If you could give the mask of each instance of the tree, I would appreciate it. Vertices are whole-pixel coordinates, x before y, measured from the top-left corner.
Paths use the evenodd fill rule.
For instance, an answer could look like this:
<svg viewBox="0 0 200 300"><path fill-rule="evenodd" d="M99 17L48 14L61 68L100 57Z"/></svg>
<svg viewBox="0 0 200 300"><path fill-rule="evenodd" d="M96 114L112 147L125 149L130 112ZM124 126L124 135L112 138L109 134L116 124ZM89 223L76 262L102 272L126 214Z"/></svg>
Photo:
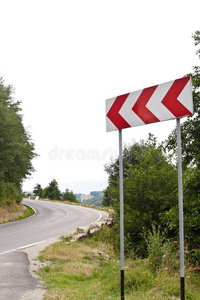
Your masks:
<svg viewBox="0 0 200 300"><path fill-rule="evenodd" d="M113 206L113 203L111 195L112 195L111 189L111 185L110 182L108 186L104 191L104 193L102 202L102 206L107 206L105 207L112 206Z"/></svg>
<svg viewBox="0 0 200 300"><path fill-rule="evenodd" d="M199 266L200 262L200 225L199 227L200 221L200 180L199 182L200 174L200 169L196 167L188 167L184 174L183 181L183 189L184 195L183 199L184 217L184 231L185 245L187 248L187 252L190 253L190 257L192 257L192 263ZM168 211L165 215L165 222L171 232L171 236L175 237L176 240L179 235L179 209L177 204Z"/></svg>
<svg viewBox="0 0 200 300"><path fill-rule="evenodd" d="M43 190L40 184L36 184L36 186L34 188L33 192L35 195L36 196L42 197Z"/></svg>
<svg viewBox="0 0 200 300"><path fill-rule="evenodd" d="M193 73L187 75L191 76L192 80L193 95L194 105L194 115L187 117L186 121L184 121L181 127L182 145L182 152L183 166L186 167L192 164L198 165L199 168L200 166L200 109L200 67L196 65L193 69ZM166 146L175 154L176 152L176 130L173 131L166 142ZM200 41L200 31L196 31L193 37L195 42L195 46L199 45ZM200 49L198 49L196 53L199 54L200 59Z"/></svg>
<svg viewBox="0 0 200 300"><path fill-rule="evenodd" d="M54 178L49 184L47 188L47 194L46 196L51 200L60 200L61 198L61 193L59 189L57 181Z"/></svg>
<svg viewBox="0 0 200 300"><path fill-rule="evenodd" d="M104 194L102 204L104 206L112 206L113 204L113 198L111 195L113 194L113 190L114 188L115 190L118 185L119 177L119 159L115 159L117 160L111 160L110 164L105 165L105 170L108 174L109 176L108 180L109 182L108 187L104 190ZM128 147L125 146L123 150L123 161L124 179L126 176L126 171L129 169L130 165L137 165L138 163L138 156L145 152L145 144L143 143L134 143L132 146ZM150 134L149 136L149 140L151 139L152 143L155 144L156 142L154 137Z"/></svg>
<svg viewBox="0 0 200 300"><path fill-rule="evenodd" d="M63 200L67 200L71 202L78 203L78 199L77 201L75 194L74 196L73 191L70 191L67 187L66 189L62 196Z"/></svg>
<svg viewBox="0 0 200 300"><path fill-rule="evenodd" d="M6 86L2 78L0 78L0 192L0 198L1 204L5 201L8 203L15 201L19 202L21 199L21 187L23 180L27 178L34 170L32 164L32 160L36 155L34 152L34 145L31 140L30 134L26 130L23 125L22 120L21 110L19 101L15 102L12 96L14 90L13 90L12 86Z"/></svg>
<svg viewBox="0 0 200 300"><path fill-rule="evenodd" d="M152 225L164 227L166 225L162 223L163 214L171 208L177 203L177 171L174 165L168 161L163 148L161 145L157 145L156 139L151 134L146 142L142 141L133 145L125 150L123 154L125 160L124 163L124 207L125 241L134 248L139 248L141 256L145 254L145 250L146 244L142 232L151 229ZM115 163L111 162L111 170L107 164L106 169L109 173L109 184L106 190L107 195L111 200L116 213L116 217L115 222L117 231L119 232L119 217L120 213L119 200L119 183L117 174L113 174L114 165L118 163L117 159Z"/></svg>
<svg viewBox="0 0 200 300"><path fill-rule="evenodd" d="M199 180L200 176L200 67L196 65L193 69L193 73L189 74L192 78L192 82L194 106L194 115L189 117L183 122L181 130L182 144L183 175L183 199L184 221L184 233L188 249L195 259L195 263L200 264L200 226L199 228L200 220L200 184ZM179 234L179 222L178 205L176 205L166 213L166 221L173 235L176 236ZM167 147L174 155L176 152L176 130L173 131L166 142ZM200 44L200 31L196 31L192 36L196 47ZM196 52L200 59L200 48Z"/></svg>
<svg viewBox="0 0 200 300"><path fill-rule="evenodd" d="M48 198L48 187L45 187L42 192L41 198L45 199Z"/></svg>

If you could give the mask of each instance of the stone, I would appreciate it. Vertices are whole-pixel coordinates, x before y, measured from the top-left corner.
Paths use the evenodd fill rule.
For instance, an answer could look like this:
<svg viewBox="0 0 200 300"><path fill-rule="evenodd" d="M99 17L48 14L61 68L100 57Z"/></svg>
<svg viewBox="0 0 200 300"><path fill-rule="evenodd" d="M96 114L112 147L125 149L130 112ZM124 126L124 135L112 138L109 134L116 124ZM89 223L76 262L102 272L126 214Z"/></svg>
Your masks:
<svg viewBox="0 0 200 300"><path fill-rule="evenodd" d="M88 237L90 234L90 228L88 227L78 227L77 229L78 233L83 233L87 235Z"/></svg>

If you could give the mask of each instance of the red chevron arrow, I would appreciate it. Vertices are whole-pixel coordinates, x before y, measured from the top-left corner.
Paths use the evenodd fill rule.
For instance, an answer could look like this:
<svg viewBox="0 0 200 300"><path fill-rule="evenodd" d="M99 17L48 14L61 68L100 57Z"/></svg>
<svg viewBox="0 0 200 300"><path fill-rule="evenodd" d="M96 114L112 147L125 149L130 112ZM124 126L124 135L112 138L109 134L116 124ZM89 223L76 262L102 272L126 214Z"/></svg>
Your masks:
<svg viewBox="0 0 200 300"><path fill-rule="evenodd" d="M157 85L149 88L145 88L140 95L132 109L142 120L145 124L157 122L161 121L146 107L146 105L153 94L157 87Z"/></svg>
<svg viewBox="0 0 200 300"><path fill-rule="evenodd" d="M117 97L114 102L109 111L107 114L107 116L113 123L118 129L122 129L126 128L131 127L119 113L119 111L126 100L129 94L129 93Z"/></svg>
<svg viewBox="0 0 200 300"><path fill-rule="evenodd" d="M141 90L119 96L113 99L108 99L106 106L107 115L106 122L106 131L112 131L118 129L122 129L134 126L162 121L185 116L192 115L193 113L193 105L192 92L190 82L191 81L190 77L183 77L183 78L175 80Z"/></svg>
<svg viewBox="0 0 200 300"><path fill-rule="evenodd" d="M192 115L192 114L178 99L179 96L182 91L183 90L190 79L190 77L183 77L183 78L175 80L171 87L161 102L176 118L178 118L185 115Z"/></svg>

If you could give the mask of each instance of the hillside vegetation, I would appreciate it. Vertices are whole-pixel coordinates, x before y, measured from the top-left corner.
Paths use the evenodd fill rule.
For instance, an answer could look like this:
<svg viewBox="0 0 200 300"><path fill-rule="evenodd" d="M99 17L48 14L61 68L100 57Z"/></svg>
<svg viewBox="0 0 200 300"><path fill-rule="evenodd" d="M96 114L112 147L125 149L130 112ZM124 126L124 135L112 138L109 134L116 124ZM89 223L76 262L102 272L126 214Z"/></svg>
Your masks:
<svg viewBox="0 0 200 300"><path fill-rule="evenodd" d="M21 189L24 178L25 179L30 175L33 170L33 167L31 161L36 155L34 152L34 146L31 140L30 135L24 127L23 125L20 105L20 101L14 101L13 96L13 87L5 85L3 79L0 77L0 207L6 207L14 205L15 206L21 202L22 198L22 191ZM21 209L19 205L17 209Z"/></svg>

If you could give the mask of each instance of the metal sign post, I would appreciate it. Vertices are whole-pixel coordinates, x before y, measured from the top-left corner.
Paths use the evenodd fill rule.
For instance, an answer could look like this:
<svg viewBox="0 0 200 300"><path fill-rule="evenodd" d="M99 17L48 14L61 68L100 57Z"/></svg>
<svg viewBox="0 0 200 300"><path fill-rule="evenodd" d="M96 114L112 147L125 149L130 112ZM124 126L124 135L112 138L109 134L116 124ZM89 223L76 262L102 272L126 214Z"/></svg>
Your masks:
<svg viewBox="0 0 200 300"><path fill-rule="evenodd" d="M184 234L183 215L183 200L182 181L182 168L181 149L181 131L180 118L178 118L177 121L177 139L178 159L178 185L179 205L179 229L180 249L180 274L181 294L181 300L185 300L185 285L184 266Z"/></svg>
<svg viewBox="0 0 200 300"><path fill-rule="evenodd" d="M120 248L121 266L121 299L123 300L124 298L124 214L123 195L123 165L122 146L122 130L119 130L119 178L120 196Z"/></svg>

